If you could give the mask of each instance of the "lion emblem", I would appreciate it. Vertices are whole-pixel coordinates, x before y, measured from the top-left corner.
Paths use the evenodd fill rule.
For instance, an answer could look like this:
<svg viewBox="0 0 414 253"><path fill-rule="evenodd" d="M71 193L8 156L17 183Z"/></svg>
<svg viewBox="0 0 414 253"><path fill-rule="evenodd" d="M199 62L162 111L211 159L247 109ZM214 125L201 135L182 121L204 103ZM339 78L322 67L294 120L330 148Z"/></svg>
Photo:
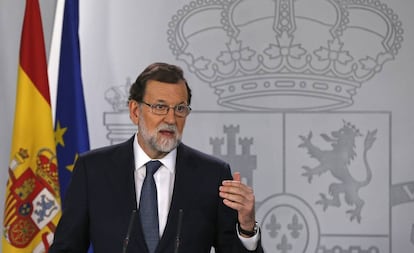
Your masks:
<svg viewBox="0 0 414 253"><path fill-rule="evenodd" d="M331 137L326 134L321 134L321 137L327 142L331 143L332 150L322 150L311 142L312 136L312 132L309 133L307 137L303 136L299 136L302 142L298 147L306 148L310 157L315 158L319 163L316 167L312 168L305 166L301 167L306 171L302 175L307 178L309 183L312 183L313 175L319 175L329 171L331 175L341 182L330 183L329 192L330 197L322 193L320 195L322 198L315 203L322 205L325 212L329 206L338 207L341 205L340 195L344 193L344 198L347 205L356 207L345 212L350 214L350 221L356 219L359 224L361 220L361 212L365 202L359 195L359 190L369 184L372 179L372 171L368 163L367 154L371 148L376 139L377 130L368 131L365 138L364 145L363 160L366 171L366 176L364 180L359 181L355 179L349 171L349 167L351 163L357 155L355 151L355 142L357 137L363 136L355 126L348 122L344 121L344 125L339 130L331 132Z"/></svg>

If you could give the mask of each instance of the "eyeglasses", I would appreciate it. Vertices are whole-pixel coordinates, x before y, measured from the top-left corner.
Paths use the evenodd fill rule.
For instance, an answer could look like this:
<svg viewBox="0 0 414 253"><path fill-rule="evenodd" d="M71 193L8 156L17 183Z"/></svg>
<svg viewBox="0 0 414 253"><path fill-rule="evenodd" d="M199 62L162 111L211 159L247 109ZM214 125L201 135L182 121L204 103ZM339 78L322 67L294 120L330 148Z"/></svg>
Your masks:
<svg viewBox="0 0 414 253"><path fill-rule="evenodd" d="M150 107L151 108L151 112L157 115L167 115L170 109L173 109L174 111L175 116L180 117L186 117L191 111L191 107L185 104L181 104L173 106L171 106L164 104L159 104L161 103L155 104L150 104L146 102L142 101L140 103L144 104Z"/></svg>

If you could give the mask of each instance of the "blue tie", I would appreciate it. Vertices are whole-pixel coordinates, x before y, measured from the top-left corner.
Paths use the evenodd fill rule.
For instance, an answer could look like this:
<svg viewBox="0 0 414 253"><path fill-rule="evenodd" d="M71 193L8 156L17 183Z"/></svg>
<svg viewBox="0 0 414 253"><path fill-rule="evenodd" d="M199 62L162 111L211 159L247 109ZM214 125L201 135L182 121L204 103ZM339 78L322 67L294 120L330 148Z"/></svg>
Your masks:
<svg viewBox="0 0 414 253"><path fill-rule="evenodd" d="M154 253L159 241L159 226L158 213L157 194L157 190L155 182L153 176L158 169L161 165L161 162L157 160L151 161L146 164L146 176L143 183L141 191L139 211L141 221L144 235L146 243L150 253Z"/></svg>

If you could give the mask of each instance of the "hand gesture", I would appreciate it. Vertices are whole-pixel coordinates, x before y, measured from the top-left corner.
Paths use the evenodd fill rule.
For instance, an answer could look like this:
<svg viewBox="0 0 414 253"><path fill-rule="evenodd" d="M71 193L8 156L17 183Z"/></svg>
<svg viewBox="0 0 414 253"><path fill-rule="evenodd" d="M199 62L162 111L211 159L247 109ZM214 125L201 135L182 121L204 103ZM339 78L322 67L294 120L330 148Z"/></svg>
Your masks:
<svg viewBox="0 0 414 253"><path fill-rule="evenodd" d="M233 176L233 180L227 180L223 181L219 189L219 194L223 199L223 203L227 206L238 211L238 220L240 225L243 230L252 231L255 225L255 198L254 193L252 188L242 183L240 173L236 172Z"/></svg>

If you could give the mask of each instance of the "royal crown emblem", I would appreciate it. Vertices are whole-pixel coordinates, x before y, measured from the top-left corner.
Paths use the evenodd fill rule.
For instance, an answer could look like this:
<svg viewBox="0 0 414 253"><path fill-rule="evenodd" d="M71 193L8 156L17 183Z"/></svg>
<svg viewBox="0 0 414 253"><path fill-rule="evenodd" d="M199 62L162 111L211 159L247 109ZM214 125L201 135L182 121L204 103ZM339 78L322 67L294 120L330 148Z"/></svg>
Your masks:
<svg viewBox="0 0 414 253"><path fill-rule="evenodd" d="M394 59L400 49L403 38L403 31L401 22L394 11L378 0L318 0L312 1L294 0L196 0L182 7L171 19L168 30L168 42L173 55L179 60L185 63L191 73L214 88L220 105L238 110L261 111L286 111L305 110L309 111L332 110L347 107L353 104L353 99L361 85L381 71L386 62Z"/></svg>

